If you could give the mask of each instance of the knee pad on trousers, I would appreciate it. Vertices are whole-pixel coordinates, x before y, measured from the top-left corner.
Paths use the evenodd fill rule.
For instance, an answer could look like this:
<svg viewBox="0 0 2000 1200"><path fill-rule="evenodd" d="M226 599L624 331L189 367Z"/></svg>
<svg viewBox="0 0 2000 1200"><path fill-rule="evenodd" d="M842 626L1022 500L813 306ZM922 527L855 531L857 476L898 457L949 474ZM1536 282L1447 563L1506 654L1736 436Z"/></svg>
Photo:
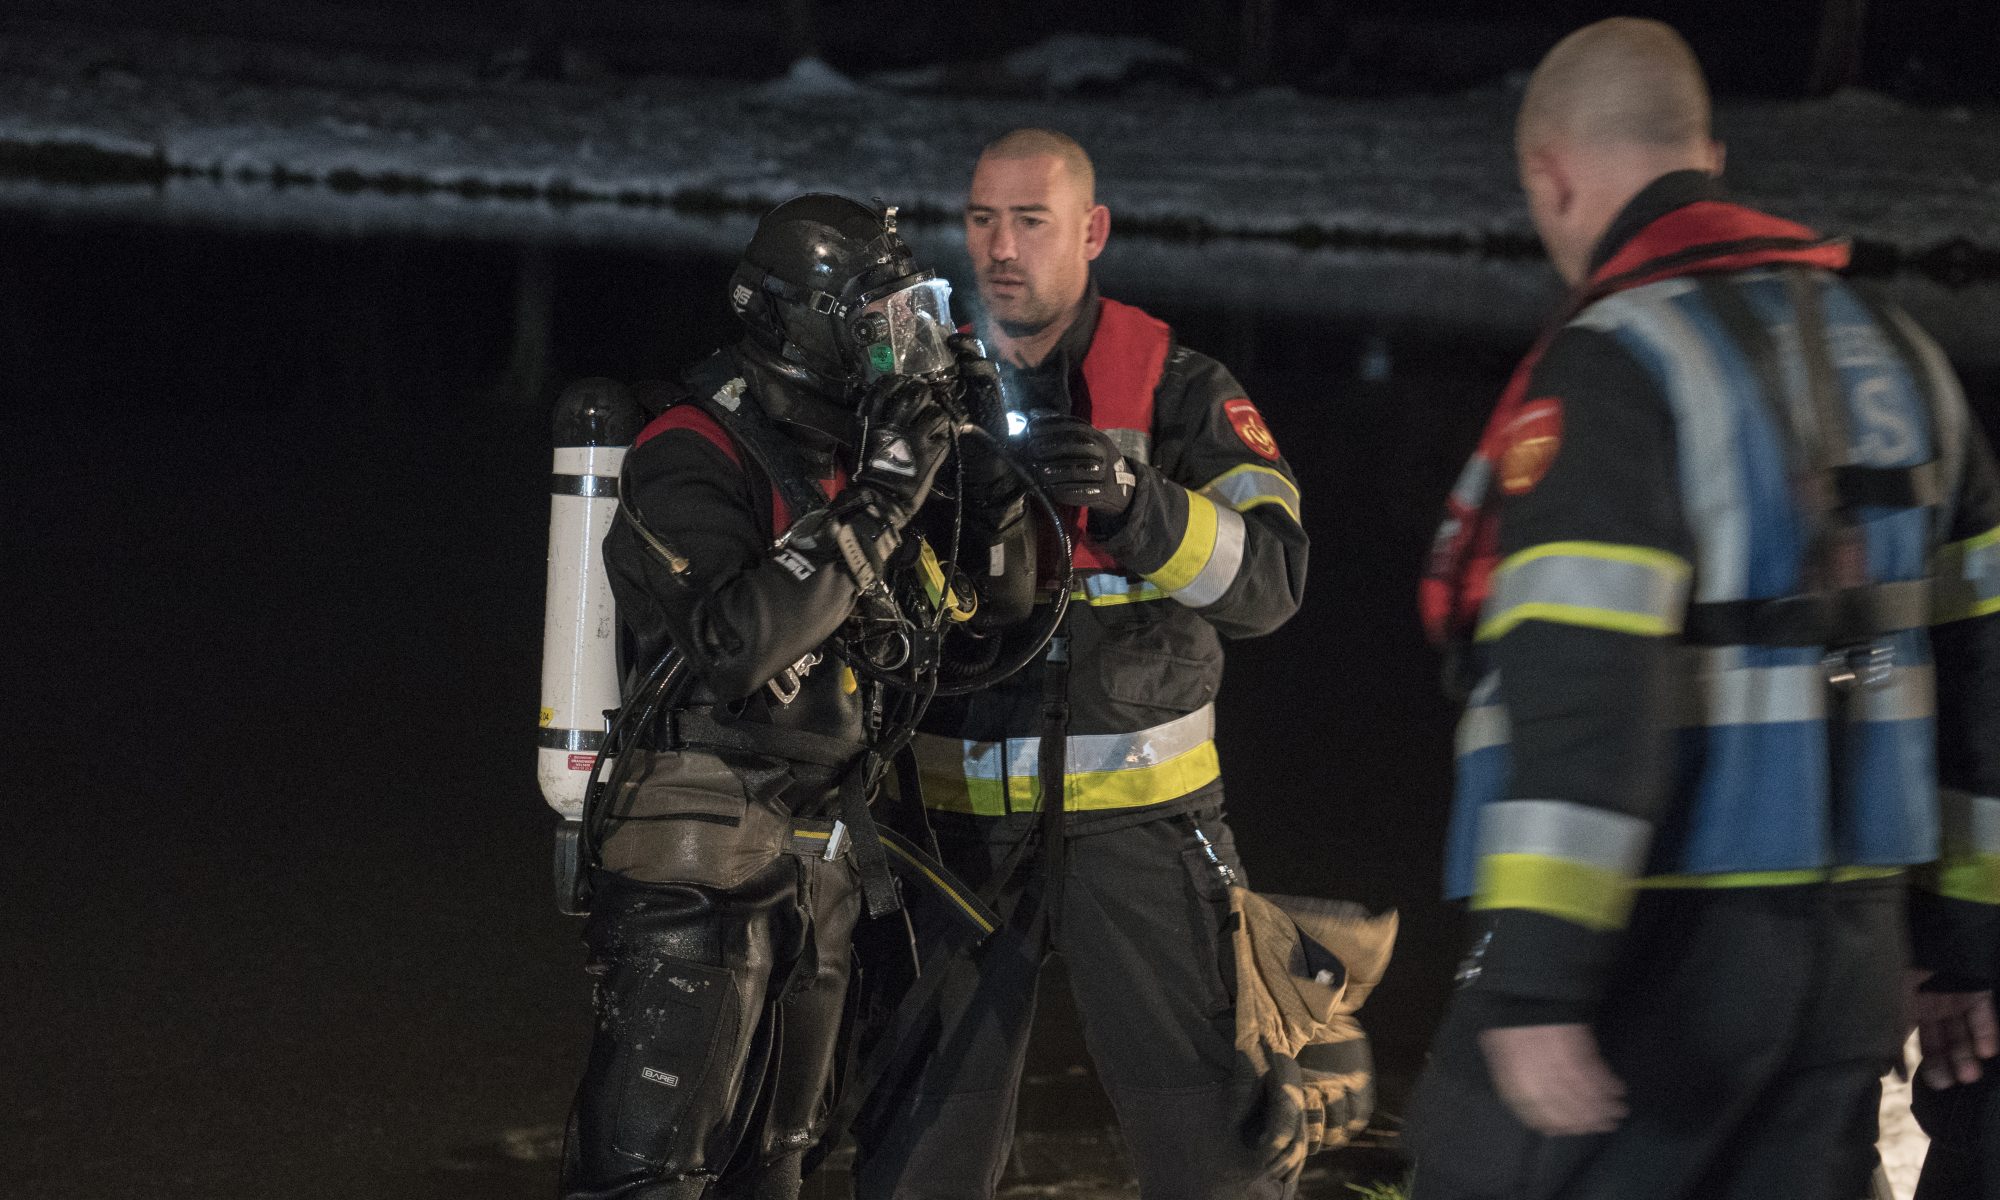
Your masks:
<svg viewBox="0 0 2000 1200"><path fill-rule="evenodd" d="M719 1169L712 1155L728 1156L731 1147L708 1145L727 1123L738 1089L732 1075L738 1043L746 1035L735 973L719 964L714 896L696 888L615 886L604 889L585 933L600 980L597 989L597 1025L586 1072L578 1093L573 1134L578 1181L625 1178L636 1168L658 1180Z"/></svg>
<svg viewBox="0 0 2000 1200"><path fill-rule="evenodd" d="M581 1122L594 1141L618 1155L640 1160L666 1176L709 1168L712 1135L727 1123L738 1091L734 1080L720 1077L733 1066L733 1050L741 1035L735 980L728 970L669 959L626 959L614 968L601 993L598 1031L579 1104Z"/></svg>

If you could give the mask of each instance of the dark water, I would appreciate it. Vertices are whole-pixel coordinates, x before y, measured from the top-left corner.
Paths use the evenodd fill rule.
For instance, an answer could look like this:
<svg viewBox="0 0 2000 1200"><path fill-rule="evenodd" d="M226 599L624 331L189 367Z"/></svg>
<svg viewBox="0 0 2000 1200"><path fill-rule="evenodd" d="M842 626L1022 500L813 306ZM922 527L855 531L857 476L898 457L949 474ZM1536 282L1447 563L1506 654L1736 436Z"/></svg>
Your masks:
<svg viewBox="0 0 2000 1200"><path fill-rule="evenodd" d="M0 219L0 387L5 393L7 652L15 681L1 974L0 1153L11 1178L0 1192L45 1197L527 1197L549 1192L548 1146L579 1066L589 1019L575 926L552 911L547 866L550 817L535 789L533 749L547 505L546 399L557 382L587 374L660 378L730 335L722 260L412 240L230 234L20 217ZM1436 895L1452 721L1410 602L1437 505L1515 354L1518 337L1194 309L1126 289L1244 379L1301 475L1314 550L1306 608L1277 635L1232 647L1220 735L1238 841L1260 889L1345 897L1404 912L1402 952L1367 1010L1394 1113L1443 1002L1456 935ZM1050 1006L1023 1123L1031 1133L1105 1121L1101 1098L1069 1073L1079 1042L1060 1004ZM524 262L549 281L546 330L520 318Z"/></svg>

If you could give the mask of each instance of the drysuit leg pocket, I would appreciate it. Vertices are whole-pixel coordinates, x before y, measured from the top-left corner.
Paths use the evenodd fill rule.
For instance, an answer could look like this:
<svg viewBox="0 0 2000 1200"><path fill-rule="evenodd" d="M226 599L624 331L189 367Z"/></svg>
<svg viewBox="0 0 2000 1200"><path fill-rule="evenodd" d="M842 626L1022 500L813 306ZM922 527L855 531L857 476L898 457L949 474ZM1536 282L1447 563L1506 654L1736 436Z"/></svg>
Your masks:
<svg viewBox="0 0 2000 1200"><path fill-rule="evenodd" d="M643 1160L670 1175L704 1168L708 1136L727 1119L736 1088L717 1075L733 1061L733 1052L741 1038L735 982L729 970L666 957L622 961L614 971L600 999L600 1035L593 1050L592 1074L604 1080L613 1103L611 1144L616 1152Z"/></svg>

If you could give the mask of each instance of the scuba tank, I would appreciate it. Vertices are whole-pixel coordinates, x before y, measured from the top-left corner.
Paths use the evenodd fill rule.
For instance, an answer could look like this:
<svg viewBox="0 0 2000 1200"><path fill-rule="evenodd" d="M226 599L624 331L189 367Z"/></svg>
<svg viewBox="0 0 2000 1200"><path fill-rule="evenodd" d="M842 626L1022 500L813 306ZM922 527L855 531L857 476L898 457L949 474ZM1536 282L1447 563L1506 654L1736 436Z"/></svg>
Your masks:
<svg viewBox="0 0 2000 1200"><path fill-rule="evenodd" d="M555 868L559 896L571 895L578 866L580 824L586 793L605 739L607 713L620 706L620 632L601 545L618 509L618 477L627 450L644 423L643 413L624 385L606 378L580 380L564 390L553 409L553 464L538 739L538 779L543 798L562 819L556 833Z"/></svg>

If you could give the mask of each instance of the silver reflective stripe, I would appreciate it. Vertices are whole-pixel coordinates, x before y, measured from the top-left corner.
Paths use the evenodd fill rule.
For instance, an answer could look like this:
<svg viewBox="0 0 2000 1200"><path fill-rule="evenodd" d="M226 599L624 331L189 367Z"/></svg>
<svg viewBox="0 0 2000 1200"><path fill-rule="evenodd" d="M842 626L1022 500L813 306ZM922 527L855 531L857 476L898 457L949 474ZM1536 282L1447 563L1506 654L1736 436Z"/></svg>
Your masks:
<svg viewBox="0 0 2000 1200"><path fill-rule="evenodd" d="M1214 543L1206 562L1196 577L1185 586L1171 593L1176 600L1190 607L1202 607L1220 600L1237 577L1242 563L1245 537L1245 523L1243 517L1232 509L1215 505L1216 526Z"/></svg>
<svg viewBox="0 0 2000 1200"><path fill-rule="evenodd" d="M1874 687L1864 687L1854 692L1849 709L1849 721L1887 722L1924 719L1936 716L1935 669L1929 665L1894 667L1885 681Z"/></svg>
<svg viewBox="0 0 2000 1200"><path fill-rule="evenodd" d="M1685 572L1666 571L1657 565L1591 555L1551 553L1505 565L1497 575L1486 609L1497 620L1515 608L1530 604L1547 604L1605 610L1654 618L1671 630L1678 631L1683 620L1688 581Z"/></svg>
<svg viewBox="0 0 2000 1200"><path fill-rule="evenodd" d="M1068 775L1149 767L1171 760L1212 740L1215 725L1212 703L1174 720L1131 733L1072 735L1066 739L1065 770ZM1005 777L1036 778L1039 774L1039 738L1018 738L994 742L962 740L964 773L968 778L999 781ZM954 740L921 735L924 741L949 743Z"/></svg>
<svg viewBox="0 0 2000 1200"><path fill-rule="evenodd" d="M1643 864L1653 828L1645 820L1571 802L1552 800L1512 800L1487 803L1480 809L1479 854L1483 857L1499 854L1521 854L1583 863L1624 875L1636 875Z"/></svg>
<svg viewBox="0 0 2000 1200"><path fill-rule="evenodd" d="M1715 348L1676 308L1673 301L1699 286L1684 277L1632 289L1593 304L1573 323L1615 335L1626 333L1652 347L1653 356L1644 366L1664 368L1663 384L1675 415L1682 503L1689 527L1697 532L1698 546L1695 576L1697 601L1735 600L1747 595L1749 511L1745 503L1737 431L1738 393L1716 356Z"/></svg>
<svg viewBox="0 0 2000 1200"><path fill-rule="evenodd" d="M1505 706L1497 703L1467 708L1458 724L1455 737L1455 754L1460 757L1467 756L1480 750L1509 744L1511 740L1511 722Z"/></svg>
<svg viewBox="0 0 2000 1200"><path fill-rule="evenodd" d="M1481 506L1490 489L1492 470L1492 463L1484 457L1473 457L1463 468L1451 491L1452 498L1463 508L1476 509Z"/></svg>
<svg viewBox="0 0 2000 1200"><path fill-rule="evenodd" d="M1888 305L1889 316L1898 326L1907 341L1917 349L1920 362L1911 366L1920 369L1924 377L1919 386L1927 386L1934 423L1934 456L1942 469L1940 477L1942 500L1939 508L1937 528L1945 532L1952 528L1965 464L1965 423L1969 414L1960 380L1935 341L1898 308Z"/></svg>
<svg viewBox="0 0 2000 1200"><path fill-rule="evenodd" d="M1241 512L1260 505L1274 503L1280 506L1297 522L1301 521L1301 496L1297 486L1277 470L1246 463L1223 473L1198 490L1228 508Z"/></svg>
<svg viewBox="0 0 2000 1200"><path fill-rule="evenodd" d="M1079 578L1073 596L1093 604L1135 602L1163 598L1166 593L1148 581L1131 579L1121 574L1108 572L1095 572Z"/></svg>
<svg viewBox="0 0 2000 1200"><path fill-rule="evenodd" d="M1126 428L1113 428L1104 431L1128 460L1138 463L1150 463L1150 434L1142 430Z"/></svg>
<svg viewBox="0 0 2000 1200"><path fill-rule="evenodd" d="M1772 667L1735 667L1719 670L1697 670L1689 700L1678 722L1684 727L1754 725L1817 721L1825 718L1828 683L1825 669L1818 663ZM1848 720L1869 722L1921 719L1935 715L1934 668L1927 666L1893 667L1887 680L1875 687L1858 689L1851 694Z"/></svg>
<svg viewBox="0 0 2000 1200"><path fill-rule="evenodd" d="M1940 788L1939 793L1941 842L1946 854L1956 857L1974 854L2000 855L2000 799L1973 794L1958 789Z"/></svg>
<svg viewBox="0 0 2000 1200"><path fill-rule="evenodd" d="M1697 671L1687 711L1681 713L1680 724L1691 727L1771 724L1819 720L1824 718L1827 680L1824 668L1817 664L1770 667L1733 667L1725 670Z"/></svg>

